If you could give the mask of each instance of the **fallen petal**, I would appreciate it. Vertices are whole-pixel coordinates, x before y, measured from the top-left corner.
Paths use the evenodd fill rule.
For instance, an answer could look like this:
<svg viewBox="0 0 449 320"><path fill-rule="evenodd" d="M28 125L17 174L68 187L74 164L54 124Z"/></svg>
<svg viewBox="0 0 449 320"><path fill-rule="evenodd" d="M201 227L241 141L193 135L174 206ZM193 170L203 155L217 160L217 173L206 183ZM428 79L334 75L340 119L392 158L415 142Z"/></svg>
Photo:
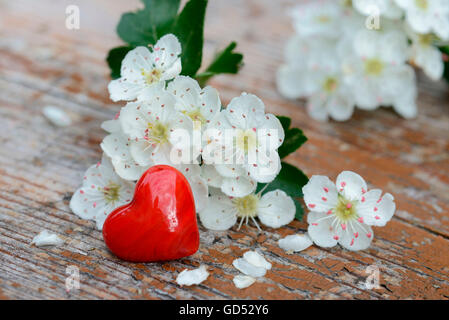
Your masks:
<svg viewBox="0 0 449 320"><path fill-rule="evenodd" d="M255 251L249 251L244 253L243 257L246 261L255 266L265 268L266 270L270 270L272 266L262 255Z"/></svg>
<svg viewBox="0 0 449 320"><path fill-rule="evenodd" d="M198 284L204 281L208 278L209 274L209 273L206 268L206 266L200 266L199 268L192 270L188 270L186 269L181 272L177 277L176 282L180 285L184 285L189 286Z"/></svg>
<svg viewBox="0 0 449 320"><path fill-rule="evenodd" d="M237 288L242 289L246 288L252 285L256 280L256 279L250 276L244 275L238 275L234 277L233 280L234 283Z"/></svg>
<svg viewBox="0 0 449 320"><path fill-rule="evenodd" d="M61 245L65 242L57 235L51 233L46 230L42 230L38 235L34 237L31 243L32 244L36 244L34 245L39 246Z"/></svg>
<svg viewBox="0 0 449 320"><path fill-rule="evenodd" d="M313 243L309 236L307 234L301 235L296 234L294 235L290 235L278 241L279 247L287 251L298 252L304 250L312 245Z"/></svg>
<svg viewBox="0 0 449 320"><path fill-rule="evenodd" d="M71 119L66 112L56 107L52 106L47 106L43 108L43 113L46 118L52 123L57 126L59 126L63 127L68 126L72 123Z"/></svg>
<svg viewBox="0 0 449 320"><path fill-rule="evenodd" d="M243 273L249 276L256 277L262 277L266 274L266 270L264 267L256 266L252 264L243 258L239 258L233 261L233 263L234 267Z"/></svg>

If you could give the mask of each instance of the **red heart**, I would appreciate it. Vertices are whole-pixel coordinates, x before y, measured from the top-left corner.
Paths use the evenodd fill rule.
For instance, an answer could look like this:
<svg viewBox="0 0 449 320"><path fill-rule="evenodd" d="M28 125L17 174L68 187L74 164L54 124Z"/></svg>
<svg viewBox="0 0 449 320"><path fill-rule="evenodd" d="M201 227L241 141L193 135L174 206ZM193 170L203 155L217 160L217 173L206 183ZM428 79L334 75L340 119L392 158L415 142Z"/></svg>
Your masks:
<svg viewBox="0 0 449 320"><path fill-rule="evenodd" d="M137 183L133 200L128 204L115 209L107 218L103 227L103 237L106 244L113 253L124 260L135 262L151 262L177 259L194 254L199 248L199 233L196 218L194 199L189 183L182 173L172 167L164 165L158 165L152 167L145 172Z"/></svg>

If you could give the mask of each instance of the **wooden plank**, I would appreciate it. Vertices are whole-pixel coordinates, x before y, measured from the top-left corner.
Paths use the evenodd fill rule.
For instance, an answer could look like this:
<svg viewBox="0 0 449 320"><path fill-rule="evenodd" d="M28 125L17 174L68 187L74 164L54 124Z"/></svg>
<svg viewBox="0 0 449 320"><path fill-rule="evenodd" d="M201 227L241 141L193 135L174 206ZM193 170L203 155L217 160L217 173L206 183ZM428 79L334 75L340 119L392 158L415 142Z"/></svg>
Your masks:
<svg viewBox="0 0 449 320"><path fill-rule="evenodd" d="M310 120L304 110L304 101L287 101L277 93L274 78L277 67L282 63L283 46L292 31L285 13L294 1L244 0L211 0L206 23L205 61L211 60L212 54L234 39L239 42L238 50L245 54L246 65L238 76L219 76L210 83L218 89L225 104L245 90L261 97L270 112L290 116L295 126L301 127L309 138L307 144L287 160L310 174L324 174L333 178L345 168L359 172L369 183L395 195L398 211L386 228L375 228L375 238L370 249L360 252L350 252L340 248L324 249L312 247L298 254L288 255L277 246L277 240L283 236L308 229L306 223L296 221L286 227L276 230L268 228L260 235L253 227L243 227L240 231L210 232L201 227L201 244L199 252L189 258L165 263L135 264L120 261L109 253L93 223L79 219L70 212L68 203L86 168L101 157L100 143L105 134L100 127L101 122L112 117L121 105L109 102L107 90L108 71L104 58L109 49L120 43L113 31L121 12L132 10L141 4L136 1L40 1L38 5L26 0L2 3L0 21L0 298L59 299L210 299L248 298L253 299L408 299L449 299L449 109L446 83L431 83L420 75L419 116L416 120L402 120L390 110L371 112L357 111L353 119L344 123L318 123ZM247 249L261 249L273 264L273 268L264 279L244 291L236 289L232 283L233 276L239 273L232 267L232 261ZM178 271L206 263L212 275L201 285L188 288L179 287L174 281ZM51 104L66 110L75 120L69 128L55 128L42 117L42 107ZM57 248L37 248L29 244L32 238L44 228L60 234L67 243ZM78 4L81 10L81 30L71 32L64 27L64 11L67 4ZM81 288L68 293L65 289L66 267L71 265L80 267ZM377 264L381 271L381 289L365 289L366 266Z"/></svg>

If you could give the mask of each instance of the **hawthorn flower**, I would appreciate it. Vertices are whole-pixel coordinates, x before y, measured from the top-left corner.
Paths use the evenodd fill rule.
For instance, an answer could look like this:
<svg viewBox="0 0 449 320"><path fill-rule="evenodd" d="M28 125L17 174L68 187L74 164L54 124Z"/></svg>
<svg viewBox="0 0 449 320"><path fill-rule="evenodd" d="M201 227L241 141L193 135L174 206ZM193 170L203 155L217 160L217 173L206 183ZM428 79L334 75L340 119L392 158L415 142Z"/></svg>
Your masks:
<svg viewBox="0 0 449 320"><path fill-rule="evenodd" d="M130 139L130 143L129 147L130 153L135 162L142 166L147 166L156 163L172 163L181 162L182 159L177 158L179 155L188 156L189 163L197 157L191 154L192 145L190 140L192 129L192 123L188 117L175 109L176 100L174 96L165 91L165 89L153 88L152 93L145 101L130 102L121 110L119 118L124 134Z"/></svg>
<svg viewBox="0 0 449 320"><path fill-rule="evenodd" d="M148 48L140 46L127 53L122 63L121 70L121 78L111 81L108 87L111 99L115 101L123 100L132 101L136 99L145 92L148 88L156 86L161 87L165 87L165 81L172 79L178 75L181 71L181 61L179 56L181 53L181 46L177 38L172 34L168 34L159 39L150 52Z"/></svg>
<svg viewBox="0 0 449 320"><path fill-rule="evenodd" d="M329 39L315 38L312 42L310 39L293 36L287 43L284 54L286 63L279 68L277 74L277 86L280 93L285 97L289 99L296 99L301 97L308 96L316 90L315 86L310 86L309 76L314 73L325 59L323 56L328 57L327 50L331 50L337 45L334 41Z"/></svg>
<svg viewBox="0 0 449 320"><path fill-rule="evenodd" d="M348 250L362 250L368 248L374 236L371 226L384 226L392 217L396 208L393 196L388 193L382 195L382 191L378 189L368 190L364 179L356 173L349 171L343 171L337 178L336 184L332 183L327 176L314 175L303 188L304 200L310 211L308 215L308 234L316 245L323 247L333 247L338 243Z"/></svg>
<svg viewBox="0 0 449 320"><path fill-rule="evenodd" d="M413 68L405 64L408 57L407 37L404 32L396 29L386 27L380 31L374 31L362 30L357 33L354 40L354 55L345 59L343 69L346 74L346 81L353 91L355 102L359 108L367 110L373 110L382 105L392 105L395 110L401 115L406 118L412 118L416 116L417 112L417 107L415 101L417 95L415 74Z"/></svg>
<svg viewBox="0 0 449 320"><path fill-rule="evenodd" d="M408 23L415 32L422 34L434 33L443 40L449 40L449 2L446 0L395 0L396 4L404 10L407 23Z"/></svg>
<svg viewBox="0 0 449 320"><path fill-rule="evenodd" d="M279 120L273 114L265 114L265 107L262 101L254 95L244 93L239 97L234 98L226 108L214 120L209 127L215 131L215 136L206 138L213 142L206 144L203 154L203 161L207 164L212 164L219 175L223 178L221 188L223 192L230 196L243 197L254 191L258 182L265 183L271 182L277 175L281 168L280 160L277 150L284 140L284 132ZM209 157L209 150L213 151L214 156Z"/></svg>
<svg viewBox="0 0 449 320"><path fill-rule="evenodd" d="M321 121L326 121L329 116L338 121L344 121L349 119L352 115L354 109L355 103L350 87L345 83L341 68L340 60L335 55L329 54L329 51L325 51L324 59L312 74L308 75L307 80L311 93L307 102L307 110L310 116L315 119Z"/></svg>
<svg viewBox="0 0 449 320"><path fill-rule="evenodd" d="M104 222L106 218L114 209L131 201L134 191L134 183L121 179L115 172L110 160L107 156L103 155L101 162L90 167L86 172L84 176L83 184L73 195L70 202L71 211L83 219L95 220L98 229L101 230Z"/></svg>
<svg viewBox="0 0 449 320"><path fill-rule="evenodd" d="M240 218L239 229L245 221L246 225L251 220L260 231L260 227L255 218L257 217L262 224L274 228L278 228L291 222L295 216L296 208L293 201L284 191L278 190L274 190L261 195L261 193L256 194L252 193L244 197L238 198L229 197L220 192L212 194L209 200L209 205L199 212L199 216L200 220L205 227L212 230L227 230L237 223Z"/></svg>

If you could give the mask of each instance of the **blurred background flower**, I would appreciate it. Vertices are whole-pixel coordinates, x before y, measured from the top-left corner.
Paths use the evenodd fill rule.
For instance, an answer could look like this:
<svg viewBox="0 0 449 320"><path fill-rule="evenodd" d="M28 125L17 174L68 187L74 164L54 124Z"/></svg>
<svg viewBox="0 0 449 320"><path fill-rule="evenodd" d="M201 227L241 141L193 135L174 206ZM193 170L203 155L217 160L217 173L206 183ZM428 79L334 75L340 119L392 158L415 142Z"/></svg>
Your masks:
<svg viewBox="0 0 449 320"><path fill-rule="evenodd" d="M437 81L443 77L446 57L444 44L449 40L449 2L440 0L366 0L340 1L323 0L319 1L303 1L290 12L295 33L286 45L284 63L277 71L277 86L281 94L289 99L308 98L307 111L313 119L324 121L330 118L339 121L349 120L355 107L367 110L374 110L381 106L392 107L398 114L407 119L416 117L418 110L416 102L417 94L415 68L421 68L430 79Z"/></svg>

